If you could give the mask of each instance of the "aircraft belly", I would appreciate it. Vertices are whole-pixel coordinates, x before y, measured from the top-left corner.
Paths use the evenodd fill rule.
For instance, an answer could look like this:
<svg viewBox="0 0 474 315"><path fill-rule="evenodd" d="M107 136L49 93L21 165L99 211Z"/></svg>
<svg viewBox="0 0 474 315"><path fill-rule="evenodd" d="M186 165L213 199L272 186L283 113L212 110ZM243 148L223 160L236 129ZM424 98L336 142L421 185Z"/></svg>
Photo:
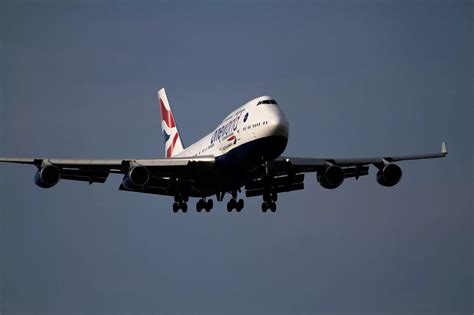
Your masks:
<svg viewBox="0 0 474 315"><path fill-rule="evenodd" d="M216 157L215 169L236 168L244 168L246 169L260 165L265 161L272 160L280 156L286 147L288 139L283 136L268 136L270 137L259 138L240 145L234 148L222 155Z"/></svg>
<svg viewBox="0 0 474 315"><path fill-rule="evenodd" d="M169 178L152 178L149 184L145 187L132 190L138 192L172 196L175 195L184 194L190 197L199 197L215 195L217 192L237 190L241 188L246 182L249 171L261 165L266 161L276 159L284 150L287 143L287 138L283 136L271 136L253 140L235 147L223 155L216 157L215 164L213 167L207 170L196 172L194 175L188 174L187 179L177 180ZM130 190L121 186L121 190Z"/></svg>

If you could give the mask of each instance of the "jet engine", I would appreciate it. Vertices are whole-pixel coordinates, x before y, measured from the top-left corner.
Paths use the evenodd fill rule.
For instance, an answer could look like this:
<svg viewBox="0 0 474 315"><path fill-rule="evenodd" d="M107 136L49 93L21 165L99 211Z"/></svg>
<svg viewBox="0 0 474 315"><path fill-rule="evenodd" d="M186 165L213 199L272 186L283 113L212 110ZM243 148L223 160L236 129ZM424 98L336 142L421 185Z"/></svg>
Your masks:
<svg viewBox="0 0 474 315"><path fill-rule="evenodd" d="M321 186L327 189L334 189L340 186L343 182L345 177L344 175L344 171L341 167L333 165L326 167L323 171L319 172L318 173L318 180Z"/></svg>
<svg viewBox="0 0 474 315"><path fill-rule="evenodd" d="M43 167L36 172L34 179L35 184L40 187L43 188L48 188L52 187L58 183L60 179L60 170L55 166L51 164L50 164Z"/></svg>
<svg viewBox="0 0 474 315"><path fill-rule="evenodd" d="M391 187L397 184L400 180L402 176L402 171L400 167L398 165L390 163L386 165L377 172L376 178L378 183L383 186L387 187Z"/></svg>
<svg viewBox="0 0 474 315"><path fill-rule="evenodd" d="M143 166L137 166L130 168L128 172L124 177L123 182L122 181L123 186L130 190L134 190L141 187L145 186L148 182L150 178L149 172L147 168Z"/></svg>

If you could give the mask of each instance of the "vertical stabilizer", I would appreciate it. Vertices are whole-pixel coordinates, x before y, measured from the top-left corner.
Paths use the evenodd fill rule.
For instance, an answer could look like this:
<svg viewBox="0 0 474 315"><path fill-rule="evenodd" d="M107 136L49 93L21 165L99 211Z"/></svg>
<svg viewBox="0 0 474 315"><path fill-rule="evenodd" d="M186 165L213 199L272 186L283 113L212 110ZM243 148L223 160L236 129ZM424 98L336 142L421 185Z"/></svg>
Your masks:
<svg viewBox="0 0 474 315"><path fill-rule="evenodd" d="M167 98L166 93L164 87L158 91L158 96L161 118L161 126L164 138L165 144L165 157L170 158L180 153L184 149L181 140L175 121L174 117Z"/></svg>

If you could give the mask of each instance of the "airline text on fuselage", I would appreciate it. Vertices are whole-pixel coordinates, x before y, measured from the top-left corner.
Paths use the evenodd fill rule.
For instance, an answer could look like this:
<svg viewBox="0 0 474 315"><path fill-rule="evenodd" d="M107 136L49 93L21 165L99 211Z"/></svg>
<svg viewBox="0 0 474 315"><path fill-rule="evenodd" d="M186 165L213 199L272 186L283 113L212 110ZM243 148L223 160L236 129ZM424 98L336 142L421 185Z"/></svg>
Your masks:
<svg viewBox="0 0 474 315"><path fill-rule="evenodd" d="M217 142L220 142L221 139L234 132L237 130L242 111L239 111L241 112L236 113L233 118L225 122L220 126L216 129L211 138L211 144L213 144Z"/></svg>

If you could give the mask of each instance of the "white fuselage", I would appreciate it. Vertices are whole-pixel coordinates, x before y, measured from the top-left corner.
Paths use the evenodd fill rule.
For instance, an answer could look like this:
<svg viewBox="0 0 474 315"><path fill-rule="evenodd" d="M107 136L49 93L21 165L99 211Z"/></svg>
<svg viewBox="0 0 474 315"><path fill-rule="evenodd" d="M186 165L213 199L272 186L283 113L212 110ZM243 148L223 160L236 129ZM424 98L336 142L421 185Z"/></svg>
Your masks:
<svg viewBox="0 0 474 315"><path fill-rule="evenodd" d="M188 147L175 157L210 156L221 157L233 150L258 140L273 137L283 137L288 139L289 125L288 121L284 114L274 100L268 96L263 96L251 100L228 115L215 130Z"/></svg>

